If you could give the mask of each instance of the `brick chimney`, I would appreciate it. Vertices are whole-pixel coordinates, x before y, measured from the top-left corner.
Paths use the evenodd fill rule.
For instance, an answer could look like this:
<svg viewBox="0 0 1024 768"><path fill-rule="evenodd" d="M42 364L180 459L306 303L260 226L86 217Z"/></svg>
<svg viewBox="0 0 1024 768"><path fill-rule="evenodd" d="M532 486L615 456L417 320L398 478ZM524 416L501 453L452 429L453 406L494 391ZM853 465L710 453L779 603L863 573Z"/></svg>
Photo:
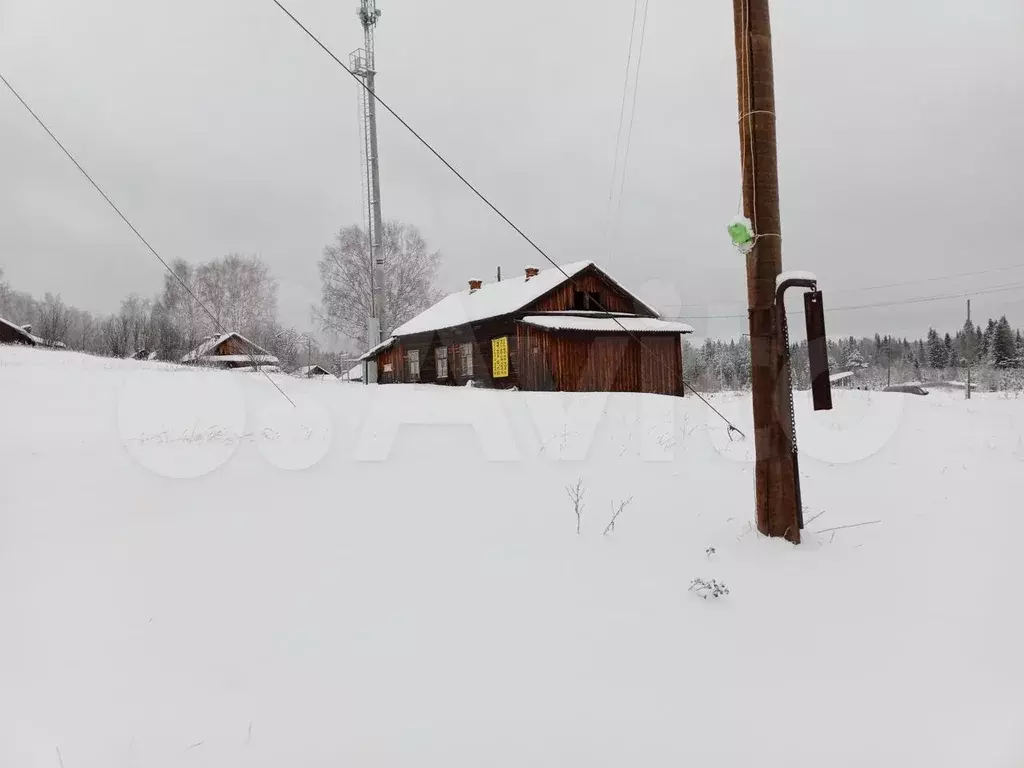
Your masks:
<svg viewBox="0 0 1024 768"><path fill-rule="evenodd" d="M482 287L482 280L476 279L472 279L468 281L469 283L470 293L474 293Z"/></svg>
<svg viewBox="0 0 1024 768"><path fill-rule="evenodd" d="M526 266L525 271L526 279L528 280L538 275L539 269L533 266Z"/></svg>

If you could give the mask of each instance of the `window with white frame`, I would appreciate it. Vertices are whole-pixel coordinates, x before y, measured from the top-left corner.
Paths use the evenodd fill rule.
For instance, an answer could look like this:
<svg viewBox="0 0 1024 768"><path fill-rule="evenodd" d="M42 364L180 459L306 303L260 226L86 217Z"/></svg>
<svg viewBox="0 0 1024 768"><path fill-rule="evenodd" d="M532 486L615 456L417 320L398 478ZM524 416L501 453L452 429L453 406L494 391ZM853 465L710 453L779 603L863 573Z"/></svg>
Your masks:
<svg viewBox="0 0 1024 768"><path fill-rule="evenodd" d="M419 381L420 375L420 369L419 350L408 350L406 353L406 368L408 380L413 381Z"/></svg>
<svg viewBox="0 0 1024 768"><path fill-rule="evenodd" d="M435 349L436 377L439 380L448 378L448 351L446 346L440 346Z"/></svg>
<svg viewBox="0 0 1024 768"><path fill-rule="evenodd" d="M461 366L461 375L465 377L473 377L473 347L472 343L464 343L460 344L459 355Z"/></svg>

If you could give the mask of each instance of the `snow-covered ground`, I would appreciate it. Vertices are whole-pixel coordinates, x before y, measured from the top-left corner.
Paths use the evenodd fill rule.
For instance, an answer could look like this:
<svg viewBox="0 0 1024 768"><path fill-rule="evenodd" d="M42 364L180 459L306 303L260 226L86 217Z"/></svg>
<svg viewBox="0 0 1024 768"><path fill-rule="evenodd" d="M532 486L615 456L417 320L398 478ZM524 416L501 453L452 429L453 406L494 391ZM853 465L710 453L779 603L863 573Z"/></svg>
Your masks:
<svg viewBox="0 0 1024 768"><path fill-rule="evenodd" d="M1024 580L1024 400L936 392L928 397L837 390L835 411L813 415L804 395L797 397L804 498L810 523L800 548L752 532L751 441L730 441L718 418L694 397L536 394L409 386L367 387L275 376L294 408L261 375L196 371L147 362L105 360L64 352L3 347L0 361L0 767L113 768L120 766L429 766L438 768L644 766L1019 766L1024 764L1024 618L1020 593ZM713 400L749 434L749 397L724 394ZM695 577L726 583L730 594L705 601L686 588ZM585 493L581 535L564 487L580 480ZM602 536L616 506L630 497L612 532Z"/></svg>

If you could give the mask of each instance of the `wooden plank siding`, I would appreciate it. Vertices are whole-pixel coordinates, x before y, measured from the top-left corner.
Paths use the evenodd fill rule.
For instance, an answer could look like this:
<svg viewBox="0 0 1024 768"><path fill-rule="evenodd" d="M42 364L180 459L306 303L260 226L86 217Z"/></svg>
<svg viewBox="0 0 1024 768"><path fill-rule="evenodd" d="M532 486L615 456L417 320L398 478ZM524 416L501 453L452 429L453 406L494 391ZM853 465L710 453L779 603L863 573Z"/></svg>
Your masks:
<svg viewBox="0 0 1024 768"><path fill-rule="evenodd" d="M378 370L378 381L381 383L393 383L405 381L403 374L404 368L404 357L401 342L397 342L377 355ZM387 365L391 365L391 371L386 370Z"/></svg>
<svg viewBox="0 0 1024 768"><path fill-rule="evenodd" d="M402 350L401 361L402 381L407 383L411 381L405 359L405 351L418 350L420 354L420 382L460 386L464 385L471 379L485 386L497 388L510 388L518 385L518 358L516 342L516 323L512 317L507 316L431 333L403 337L392 349L400 346ZM492 339L507 335L509 342L509 377L493 378ZM471 343L473 354L473 373L469 377L462 374L461 344ZM436 349L442 346L447 347L448 365L447 375L438 379L436 363Z"/></svg>
<svg viewBox="0 0 1024 768"><path fill-rule="evenodd" d="M592 268L588 268L525 308L529 311L570 311L574 309L575 292L578 290L599 293L601 306L605 311L632 313L644 316L651 316L651 312L637 303L617 286L607 280L603 275Z"/></svg>
<svg viewBox="0 0 1024 768"><path fill-rule="evenodd" d="M671 395L683 395L681 345L678 334L638 334L633 338L626 334L603 335L587 332L551 330L520 324L518 332L523 361L520 376L523 388L528 390L581 392L589 391L636 392Z"/></svg>
<svg viewBox="0 0 1024 768"><path fill-rule="evenodd" d="M255 353L246 344L239 339L234 337L230 337L223 342L207 355L211 356L242 355L249 355Z"/></svg>

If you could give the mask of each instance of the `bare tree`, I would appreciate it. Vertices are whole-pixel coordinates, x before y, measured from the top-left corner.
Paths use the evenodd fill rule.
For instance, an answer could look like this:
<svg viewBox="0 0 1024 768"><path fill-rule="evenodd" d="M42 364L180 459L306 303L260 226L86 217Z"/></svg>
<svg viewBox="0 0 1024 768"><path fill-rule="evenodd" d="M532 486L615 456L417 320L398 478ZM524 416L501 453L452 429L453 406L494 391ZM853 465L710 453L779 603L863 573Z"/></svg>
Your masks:
<svg viewBox="0 0 1024 768"><path fill-rule="evenodd" d="M70 308L71 321L67 343L68 347L89 352L97 351L97 326L95 318L90 312L74 308Z"/></svg>
<svg viewBox="0 0 1024 768"><path fill-rule="evenodd" d="M565 489L570 500L573 505L574 511L576 518L576 533L581 534L581 528L582 514L585 506L584 504L585 488L581 477L574 486L566 485Z"/></svg>
<svg viewBox="0 0 1024 768"><path fill-rule="evenodd" d="M189 262L179 259L171 264L174 275L165 274L163 289L155 304L159 307L158 318L161 340L161 354L168 359L178 360L183 354L196 346L203 337L209 334L210 321L192 294L196 291L195 269ZM182 283L190 289L186 290Z"/></svg>
<svg viewBox="0 0 1024 768"><path fill-rule="evenodd" d="M60 296L46 293L39 311L39 324L36 330L37 334L47 341L61 343L66 341L71 321L70 309L65 305Z"/></svg>
<svg viewBox="0 0 1024 768"><path fill-rule="evenodd" d="M196 266L180 259L171 265L176 276L165 275L163 292L153 306L151 317L161 356L170 359L178 359L186 352L196 347L204 337L224 331L240 333L260 343L260 338L265 342L281 329L276 326L278 284L265 264L258 258L233 254Z"/></svg>
<svg viewBox="0 0 1024 768"><path fill-rule="evenodd" d="M150 300L141 297L137 294L131 294L122 301L118 319L124 343L129 353L134 353L148 346L150 337L152 308Z"/></svg>
<svg viewBox="0 0 1024 768"><path fill-rule="evenodd" d="M117 357L124 357L128 351L128 341L120 317L115 315L105 319L102 326L102 335L106 352L112 356Z"/></svg>
<svg viewBox="0 0 1024 768"><path fill-rule="evenodd" d="M195 280L200 300L215 315L218 325L228 331L235 331L248 335L259 335L261 329L273 323L277 312L277 281L271 276L268 266L256 257L246 257L236 254L231 254L222 258L199 266L196 271Z"/></svg>
<svg viewBox="0 0 1024 768"><path fill-rule="evenodd" d="M372 303L370 247L367 231L357 225L340 229L333 244L327 246L319 265L322 286L320 307L317 313L323 328L343 334L352 339L366 339L366 322ZM401 324L438 301L441 296L434 286L441 259L440 251L429 251L426 242L416 227L397 221L385 222L382 234L385 281L381 325L385 337Z"/></svg>
<svg viewBox="0 0 1024 768"><path fill-rule="evenodd" d="M633 496L631 494L628 498L618 504L618 508L613 501L612 503L612 516L602 535L606 535L611 532L614 532L617 519L625 507L629 505L633 500Z"/></svg>

